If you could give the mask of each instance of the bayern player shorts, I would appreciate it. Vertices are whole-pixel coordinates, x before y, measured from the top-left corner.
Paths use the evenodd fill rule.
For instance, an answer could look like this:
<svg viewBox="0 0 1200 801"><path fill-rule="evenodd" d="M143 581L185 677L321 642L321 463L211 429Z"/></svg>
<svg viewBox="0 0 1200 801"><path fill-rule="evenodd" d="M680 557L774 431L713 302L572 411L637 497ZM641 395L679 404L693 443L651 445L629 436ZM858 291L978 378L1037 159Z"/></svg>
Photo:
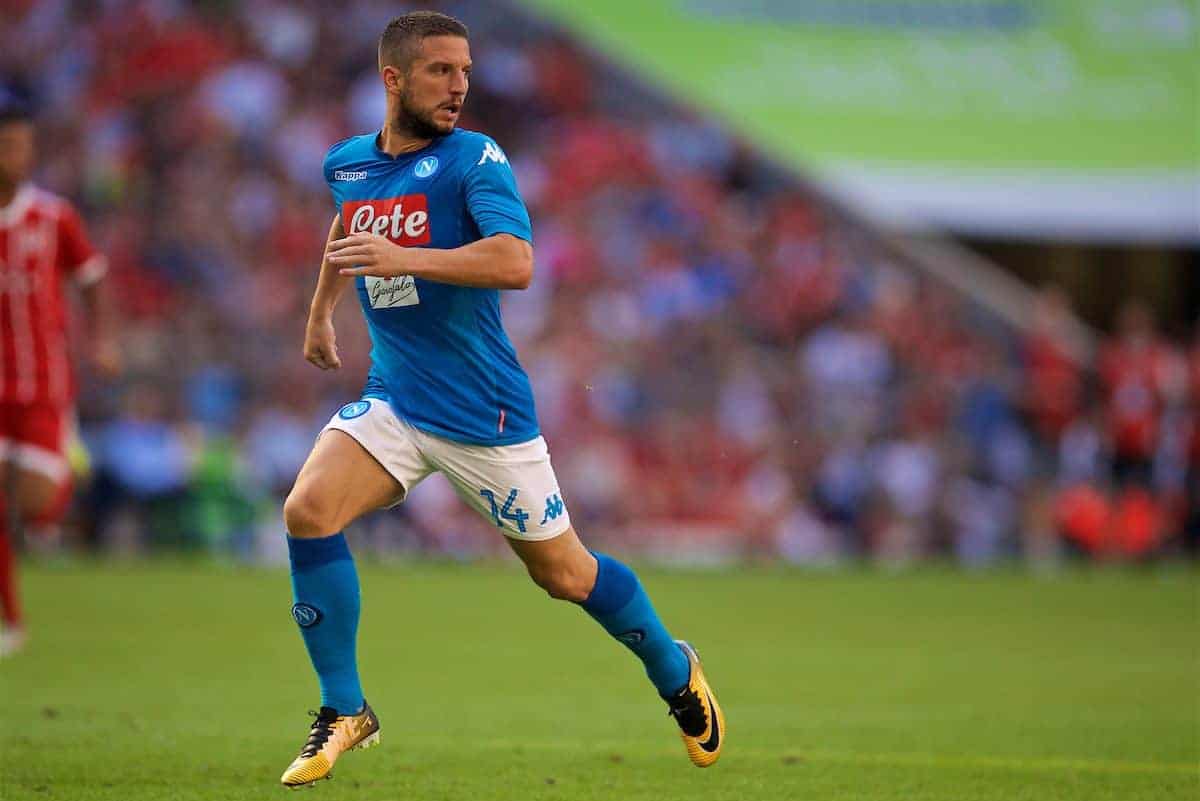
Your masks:
<svg viewBox="0 0 1200 801"><path fill-rule="evenodd" d="M388 506L398 505L417 484L433 472L443 472L461 500L510 538L526 541L548 540L566 531L571 524L550 460L546 441L540 436L523 443L499 446L483 446L460 443L422 431L397 416L389 403L380 399L367 398L342 406L320 433L332 429L342 431L357 441L401 486L399 494Z"/></svg>
<svg viewBox="0 0 1200 801"><path fill-rule="evenodd" d="M0 403L0 462L10 462L20 469L40 473L55 482L63 482L70 477L70 467L67 457L68 445L73 429L74 414L70 407L48 403Z"/></svg>

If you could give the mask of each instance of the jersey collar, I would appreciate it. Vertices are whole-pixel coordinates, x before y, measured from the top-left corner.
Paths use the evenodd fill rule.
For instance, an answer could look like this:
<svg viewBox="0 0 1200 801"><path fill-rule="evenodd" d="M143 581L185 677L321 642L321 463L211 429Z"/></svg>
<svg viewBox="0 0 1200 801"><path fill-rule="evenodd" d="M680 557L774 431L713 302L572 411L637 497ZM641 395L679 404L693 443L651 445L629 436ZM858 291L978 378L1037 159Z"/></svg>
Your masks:
<svg viewBox="0 0 1200 801"><path fill-rule="evenodd" d="M454 131L444 136L435 137L426 145L416 150L404 152L394 156L382 150L380 144L382 137L382 129L376 133L372 140L372 147L377 158L388 161L399 161L414 156L425 154L429 151L435 148L443 141L454 135L457 131L457 127Z"/></svg>
<svg viewBox="0 0 1200 801"><path fill-rule="evenodd" d="M0 208L0 226L8 226L20 219L32 204L34 199L34 188L28 183L24 183L18 186L13 198L8 205Z"/></svg>

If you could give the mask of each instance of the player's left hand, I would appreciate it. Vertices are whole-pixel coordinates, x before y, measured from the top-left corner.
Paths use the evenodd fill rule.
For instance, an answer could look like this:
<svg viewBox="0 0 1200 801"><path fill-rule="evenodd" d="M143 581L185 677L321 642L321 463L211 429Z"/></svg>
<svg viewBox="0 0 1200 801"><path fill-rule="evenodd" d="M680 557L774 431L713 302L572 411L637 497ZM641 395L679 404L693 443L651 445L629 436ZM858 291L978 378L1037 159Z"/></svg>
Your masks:
<svg viewBox="0 0 1200 801"><path fill-rule="evenodd" d="M355 233L329 243L325 256L331 264L339 267L339 274L345 276L364 275L386 277L414 274L414 263L415 251L397 245L382 235L367 233Z"/></svg>
<svg viewBox="0 0 1200 801"><path fill-rule="evenodd" d="M119 377L122 372L124 364L123 354L115 338L110 336L101 336L94 338L91 349L91 356L94 367L104 378L111 379Z"/></svg>

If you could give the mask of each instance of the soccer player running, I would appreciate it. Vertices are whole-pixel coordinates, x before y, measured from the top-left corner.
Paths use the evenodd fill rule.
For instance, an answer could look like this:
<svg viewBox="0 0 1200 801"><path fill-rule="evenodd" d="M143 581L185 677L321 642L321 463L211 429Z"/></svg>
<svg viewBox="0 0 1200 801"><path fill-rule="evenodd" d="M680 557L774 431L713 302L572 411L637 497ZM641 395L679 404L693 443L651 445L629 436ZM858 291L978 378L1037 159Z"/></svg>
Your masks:
<svg viewBox="0 0 1200 801"><path fill-rule="evenodd" d="M101 372L112 375L119 369L120 357L111 328L111 316L100 285L106 262L90 245L78 214L67 201L28 183L34 156L34 127L28 105L0 86L0 623L0 658L22 649L27 637L20 608L11 523L15 520L27 530L57 524L69 501L71 480L66 452L73 425L73 385L67 343L67 317L64 281L79 286L88 318L91 355Z"/></svg>
<svg viewBox="0 0 1200 801"><path fill-rule="evenodd" d="M341 753L378 743L380 722L364 698L356 666L356 633L360 610L359 578L341 529L364 513L400 503L425 476L440 470L464 502L501 530L535 582L555 598L574 602L637 656L678 724L691 762L702 767L716 762L725 737L723 716L693 648L669 635L633 570L612 557L587 551L573 529L537 421L530 383L501 324L498 290L527 288L533 269L531 225L504 152L487 135L455 128L468 91L471 64L467 28L454 18L432 12L413 12L394 19L379 38L378 61L388 112L382 130L337 142L325 157L324 172L337 206L307 325L304 357L324 370L340 367L331 317L338 298L352 279L373 340L372 363L362 398L341 408L322 431L284 506L294 598L293 614L319 679L323 703L302 750L280 778L284 785L297 788L327 777Z"/></svg>

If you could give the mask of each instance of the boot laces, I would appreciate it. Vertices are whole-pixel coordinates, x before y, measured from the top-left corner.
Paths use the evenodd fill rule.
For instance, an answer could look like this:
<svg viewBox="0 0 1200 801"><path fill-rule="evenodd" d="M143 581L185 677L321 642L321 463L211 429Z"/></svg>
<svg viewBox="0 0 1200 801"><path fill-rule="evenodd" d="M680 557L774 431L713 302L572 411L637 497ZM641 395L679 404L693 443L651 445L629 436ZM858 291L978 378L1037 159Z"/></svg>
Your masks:
<svg viewBox="0 0 1200 801"><path fill-rule="evenodd" d="M698 737L708 728L708 716L696 690L689 686L668 700L669 709L668 714L674 718L680 727L688 736Z"/></svg>
<svg viewBox="0 0 1200 801"><path fill-rule="evenodd" d="M316 716L311 726L309 736L300 754L303 757L310 758L314 756L321 750L332 734L334 725L338 718L337 712L329 707L324 707L318 712L309 709L309 714Z"/></svg>

